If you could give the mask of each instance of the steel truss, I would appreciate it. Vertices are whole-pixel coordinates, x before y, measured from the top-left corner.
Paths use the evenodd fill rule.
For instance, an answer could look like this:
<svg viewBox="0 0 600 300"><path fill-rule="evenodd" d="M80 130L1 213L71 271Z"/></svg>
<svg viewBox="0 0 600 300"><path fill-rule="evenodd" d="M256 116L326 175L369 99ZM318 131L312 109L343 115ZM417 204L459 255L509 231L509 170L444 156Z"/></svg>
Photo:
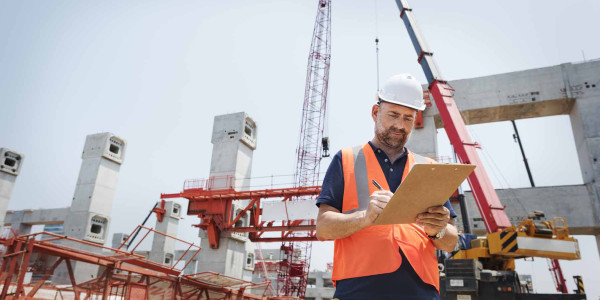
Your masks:
<svg viewBox="0 0 600 300"><path fill-rule="evenodd" d="M2 286L0 299L42 299L36 296L40 290L52 290L61 295L68 293L72 294L76 300L83 299L150 299L265 299L264 292L271 282L254 283L210 272L187 275L181 274L186 265L180 268L161 264L146 259L141 255L128 251L106 247L93 243L47 232L43 232L4 239L0 239L0 243L7 248L2 260L0 279ZM100 266L99 277L85 282L77 283L73 270L74 261ZM42 272L40 279L34 284L24 284L26 274L34 268L30 262L34 256L45 256L47 261L54 262ZM59 265L65 263L71 286L62 289L46 284ZM181 240L177 240L189 245L188 249L192 258L198 254L200 247ZM145 227L135 229L142 229L171 238L172 237ZM264 290L260 295L246 293L250 291ZM92 246L93 252L78 249ZM147 232L142 239L148 236Z"/></svg>

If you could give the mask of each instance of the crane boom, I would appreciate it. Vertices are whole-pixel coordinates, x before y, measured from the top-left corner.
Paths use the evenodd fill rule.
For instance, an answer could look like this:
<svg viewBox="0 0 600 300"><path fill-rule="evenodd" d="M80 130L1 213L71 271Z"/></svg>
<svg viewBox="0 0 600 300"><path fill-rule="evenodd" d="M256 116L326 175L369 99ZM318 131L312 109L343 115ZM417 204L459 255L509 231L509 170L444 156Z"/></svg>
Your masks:
<svg viewBox="0 0 600 300"><path fill-rule="evenodd" d="M466 126L453 97L453 89L441 76L432 52L426 42L417 24L411 9L406 0L395 0L400 12L400 16L405 25L418 57L418 62L421 66L427 79L430 92L434 99L444 125L447 134L457 156L461 163L473 164L477 167L468 178L469 184L488 233L488 242L496 243L499 231L508 231L517 230L511 224L509 219L486 172L476 149L482 147L477 143L472 141L468 132ZM559 262L556 257L564 253L553 253L549 259L550 269L554 276L556 287L559 292L567 293L566 285ZM571 259L579 259L579 254L577 250L575 253L568 253L562 258ZM538 251L534 251L534 256L547 256ZM560 237L556 234L558 240L567 239L568 234ZM555 220L548 228L555 228L557 224ZM513 264L512 260L508 259L503 262ZM569 242L577 243L574 239L569 238ZM531 219L530 227L536 226ZM508 232L503 232L499 234L507 236ZM533 187L533 179L529 173L530 179ZM528 222L521 222L520 227ZM493 239L489 240L491 234ZM559 232L554 229L554 233ZM515 238L518 233L514 233ZM528 174L529 169L527 165Z"/></svg>
<svg viewBox="0 0 600 300"><path fill-rule="evenodd" d="M429 89L434 99L448 136L461 163L477 165L475 171L468 177L468 181L485 225L489 233L498 231L511 226L510 221L494 189L476 150L480 145L472 140L453 97L453 89L441 76L431 51L417 25L416 21L406 0L395 0L400 11L400 15L405 25L418 56L418 61L424 72L429 84Z"/></svg>

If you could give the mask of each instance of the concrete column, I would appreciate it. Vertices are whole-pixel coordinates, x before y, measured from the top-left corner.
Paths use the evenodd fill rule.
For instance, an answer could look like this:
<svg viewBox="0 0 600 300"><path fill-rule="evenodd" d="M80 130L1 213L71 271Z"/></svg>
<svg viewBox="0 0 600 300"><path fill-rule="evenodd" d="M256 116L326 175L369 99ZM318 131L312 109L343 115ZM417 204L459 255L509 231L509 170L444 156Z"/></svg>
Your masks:
<svg viewBox="0 0 600 300"><path fill-rule="evenodd" d="M437 131L434 119L434 114L438 111L428 107L423 114L423 128L417 128L413 129L411 136L408 142L406 147L412 151L418 154L429 157L438 157L437 150L438 152L437 141Z"/></svg>
<svg viewBox="0 0 600 300"><path fill-rule="evenodd" d="M106 241L108 232L113 199L115 194L119 171L125 157L126 147L126 140L109 133L87 135L82 155L82 163L69 213L64 224L64 234L71 237L103 245ZM97 277L98 266L84 263L74 263L73 268L77 282L86 281ZM56 283L69 283L68 274L65 267L56 270L53 280ZM79 244L65 243L71 246L88 251L98 251L95 247Z"/></svg>
<svg viewBox="0 0 600 300"><path fill-rule="evenodd" d="M238 190L247 190L250 184L253 151L256 149L257 137L257 127L255 121L243 112L238 113L216 116L214 120L212 139L213 147L210 174L213 189L221 189L234 188ZM251 281L254 267L254 246L248 239L246 233L221 233L218 249L211 249L205 232L200 231L202 254L198 258L198 272L211 271L245 280ZM246 205L248 201L234 201L233 206L232 216ZM247 215L239 221L239 226L248 226L248 219ZM228 178L233 178L233 184Z"/></svg>
<svg viewBox="0 0 600 300"><path fill-rule="evenodd" d="M111 248L116 249L118 249L123 242L127 239L129 235L124 233L114 233L113 236L111 246Z"/></svg>
<svg viewBox="0 0 600 300"><path fill-rule="evenodd" d="M5 220L3 222L9 223L12 230L18 235L25 235L31 233L32 224L25 222L27 215L30 211L28 210L21 210L19 211L11 211L7 212Z"/></svg>
<svg viewBox="0 0 600 300"><path fill-rule="evenodd" d="M319 291L318 287L319 288L320 288L324 287L323 274L325 273L321 272L315 272L315 286L317 287L317 291ZM316 294L315 300L322 300L322 296L320 292Z"/></svg>
<svg viewBox="0 0 600 300"><path fill-rule="evenodd" d="M257 127L255 121L243 112L224 115L215 116L214 120L212 137L211 141L213 145L210 172L210 177L215 179L212 186L216 189L223 188L228 188L228 183L221 179L227 176L235 177L235 181L232 186L237 190L247 189L250 184L253 151L256 149Z"/></svg>
<svg viewBox="0 0 600 300"><path fill-rule="evenodd" d="M565 80L565 84L562 90L565 97L576 99L570 115L571 123L584 184L587 188L590 198L589 208L591 206L594 217L594 231L597 241L600 233L600 164L600 121L598 114L600 111L600 62L591 62L582 64L566 64L562 66L563 76Z"/></svg>
<svg viewBox="0 0 600 300"><path fill-rule="evenodd" d="M163 235L154 233L153 238L152 247L150 252L149 259L156 262L167 265L173 265L174 261L178 257L175 257L175 247L176 241L172 238L168 238ZM170 236L176 237L178 224L181 217L181 205L172 201L165 201L165 208L166 212L161 223L157 221L155 226L155 230Z"/></svg>
<svg viewBox="0 0 600 300"><path fill-rule="evenodd" d="M598 250L599 255L600 253L600 234L596 234L595 236L597 248Z"/></svg>
<svg viewBox="0 0 600 300"><path fill-rule="evenodd" d="M0 148L0 234L3 230L6 212L13 190L16 179L19 174L23 161L24 156L23 155L5 148Z"/></svg>

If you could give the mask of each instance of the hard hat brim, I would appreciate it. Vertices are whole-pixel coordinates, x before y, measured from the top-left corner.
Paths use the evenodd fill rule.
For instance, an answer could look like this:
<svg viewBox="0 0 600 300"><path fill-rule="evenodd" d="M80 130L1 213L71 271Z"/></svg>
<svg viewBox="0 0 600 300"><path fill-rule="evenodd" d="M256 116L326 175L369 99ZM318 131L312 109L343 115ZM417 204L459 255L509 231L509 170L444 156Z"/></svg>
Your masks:
<svg viewBox="0 0 600 300"><path fill-rule="evenodd" d="M424 110L426 106L424 102L423 105L418 107L416 106L410 105L403 103L399 103L401 102L387 100L381 97L378 97L380 101L381 101L385 102L402 106L411 108L416 110L423 111L425 111Z"/></svg>

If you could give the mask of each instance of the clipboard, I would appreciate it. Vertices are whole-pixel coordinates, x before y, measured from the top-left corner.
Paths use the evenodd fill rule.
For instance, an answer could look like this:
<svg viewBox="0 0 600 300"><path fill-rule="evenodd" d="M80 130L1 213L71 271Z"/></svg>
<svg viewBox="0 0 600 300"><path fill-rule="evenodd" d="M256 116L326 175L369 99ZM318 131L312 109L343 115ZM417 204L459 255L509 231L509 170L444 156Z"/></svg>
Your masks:
<svg viewBox="0 0 600 300"><path fill-rule="evenodd" d="M468 164L415 164L394 194L382 212L375 221L373 225L403 224L416 222L415 221L418 214L424 212L430 207L443 205L453 193L472 172L476 166Z"/></svg>

